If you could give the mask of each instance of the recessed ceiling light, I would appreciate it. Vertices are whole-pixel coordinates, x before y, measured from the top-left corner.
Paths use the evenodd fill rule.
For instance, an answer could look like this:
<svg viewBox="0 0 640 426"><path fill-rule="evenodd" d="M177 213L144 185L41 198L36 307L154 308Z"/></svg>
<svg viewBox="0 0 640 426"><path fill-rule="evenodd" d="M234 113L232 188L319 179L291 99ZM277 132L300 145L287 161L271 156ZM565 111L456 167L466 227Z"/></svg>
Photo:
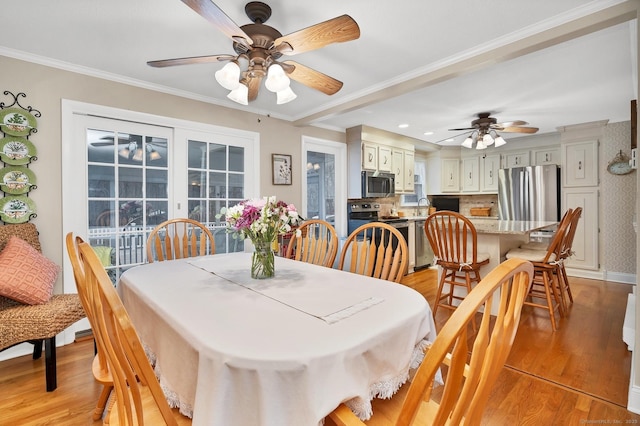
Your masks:
<svg viewBox="0 0 640 426"><path fill-rule="evenodd" d="M428 131L424 132L424 134L425 136L432 135L435 133L432 131Z"/></svg>
<svg viewBox="0 0 640 426"><path fill-rule="evenodd" d="M405 128L409 127L409 124L403 123L405 124L401 124L397 127L401 128Z"/></svg>

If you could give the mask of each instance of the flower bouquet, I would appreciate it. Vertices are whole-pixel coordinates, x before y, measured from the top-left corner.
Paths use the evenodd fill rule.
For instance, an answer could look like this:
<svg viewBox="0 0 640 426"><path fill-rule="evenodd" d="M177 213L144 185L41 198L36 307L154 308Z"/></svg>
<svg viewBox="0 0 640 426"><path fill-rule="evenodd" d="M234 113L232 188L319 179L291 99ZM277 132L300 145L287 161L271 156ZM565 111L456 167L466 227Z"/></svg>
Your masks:
<svg viewBox="0 0 640 426"><path fill-rule="evenodd" d="M251 239L255 249L252 258L251 274L252 278L269 278L274 276L274 254L272 248L272 244L278 236L289 233L303 221L298 214L294 205L276 200L275 196L260 199L248 200L243 201L234 206L222 209L220 214L225 216L228 232L232 233L234 238Z"/></svg>

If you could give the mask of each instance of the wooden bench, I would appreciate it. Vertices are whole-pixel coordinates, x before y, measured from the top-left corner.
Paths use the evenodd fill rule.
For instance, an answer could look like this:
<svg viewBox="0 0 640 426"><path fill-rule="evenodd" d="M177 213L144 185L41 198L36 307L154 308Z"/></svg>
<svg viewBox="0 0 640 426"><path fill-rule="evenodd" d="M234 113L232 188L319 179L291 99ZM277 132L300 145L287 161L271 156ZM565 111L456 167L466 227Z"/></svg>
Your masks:
<svg viewBox="0 0 640 426"><path fill-rule="evenodd" d="M58 294L53 296L49 302L39 305L26 305L8 298L0 296L0 351L24 342L34 343L33 360L41 357L43 342L45 351L46 389L49 393L57 388L55 336L74 323L86 316L79 298L77 294ZM0 251L3 249L10 237L14 235L26 241L39 251L41 251L37 228L31 223L0 226Z"/></svg>

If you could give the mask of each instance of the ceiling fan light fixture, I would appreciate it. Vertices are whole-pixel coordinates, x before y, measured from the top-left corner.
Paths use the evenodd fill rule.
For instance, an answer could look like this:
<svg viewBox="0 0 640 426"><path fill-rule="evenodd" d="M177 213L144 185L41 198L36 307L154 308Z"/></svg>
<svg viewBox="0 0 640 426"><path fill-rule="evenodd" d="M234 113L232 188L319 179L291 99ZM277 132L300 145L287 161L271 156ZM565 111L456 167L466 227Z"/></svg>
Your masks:
<svg viewBox="0 0 640 426"><path fill-rule="evenodd" d="M488 148L487 147L482 139L478 139L476 145L476 150L480 150Z"/></svg>
<svg viewBox="0 0 640 426"><path fill-rule="evenodd" d="M287 103L297 98L297 96L289 86L282 90L277 92L277 103L278 105Z"/></svg>
<svg viewBox="0 0 640 426"><path fill-rule="evenodd" d="M494 140L492 136L488 133L487 133L483 135L482 141L485 146L485 147L489 146L494 143Z"/></svg>
<svg viewBox="0 0 640 426"><path fill-rule="evenodd" d="M267 77L265 83L265 87L270 91L276 93L280 92L284 90L289 87L290 83L290 79L285 73L281 65L277 64L273 64L268 68Z"/></svg>
<svg viewBox="0 0 640 426"><path fill-rule="evenodd" d="M497 135L497 137L495 140L495 147L499 147L505 145L506 143L506 141L501 137L503 136Z"/></svg>
<svg viewBox="0 0 640 426"><path fill-rule="evenodd" d="M226 96L233 101L243 105L248 105L248 86L243 83L241 83Z"/></svg>
<svg viewBox="0 0 640 426"><path fill-rule="evenodd" d="M473 138L470 136L468 136L464 141L462 144L462 146L466 148L471 149L473 145Z"/></svg>
<svg viewBox="0 0 640 426"><path fill-rule="evenodd" d="M237 88L240 84L239 80L240 78L240 68L236 60L228 62L224 67L219 70L215 72L215 78L218 83L224 88L229 90L233 90Z"/></svg>

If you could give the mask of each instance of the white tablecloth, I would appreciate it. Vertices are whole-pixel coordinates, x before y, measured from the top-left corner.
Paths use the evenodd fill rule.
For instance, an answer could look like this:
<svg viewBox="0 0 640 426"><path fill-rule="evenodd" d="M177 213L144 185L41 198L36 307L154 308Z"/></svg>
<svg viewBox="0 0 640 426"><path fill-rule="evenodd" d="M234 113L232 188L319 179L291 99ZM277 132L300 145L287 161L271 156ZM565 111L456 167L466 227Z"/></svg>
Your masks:
<svg viewBox="0 0 640 426"><path fill-rule="evenodd" d="M254 281L250 277L250 253L236 253L148 264L132 268L123 274L119 283L120 294L145 346L153 360L162 385L171 402L193 417L194 426L316 425L342 401L346 401L363 419L370 415L370 399L376 396L390 396L407 378L409 367L418 360L422 339L434 341L435 329L431 312L423 296L406 286L278 257L275 264L276 278Z"/></svg>

